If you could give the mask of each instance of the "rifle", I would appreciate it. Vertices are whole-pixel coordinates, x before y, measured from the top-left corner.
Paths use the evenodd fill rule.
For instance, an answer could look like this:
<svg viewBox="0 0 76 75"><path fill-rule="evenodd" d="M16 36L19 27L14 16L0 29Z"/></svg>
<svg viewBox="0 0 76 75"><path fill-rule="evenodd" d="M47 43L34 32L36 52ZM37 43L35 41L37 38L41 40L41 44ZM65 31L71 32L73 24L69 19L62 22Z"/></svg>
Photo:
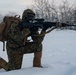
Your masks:
<svg viewBox="0 0 76 75"><path fill-rule="evenodd" d="M45 20L43 19L33 19L35 20L31 20L30 22L20 22L19 25L19 29L21 30L27 27L31 30L29 31L35 32L39 30L37 29L43 29L41 30L45 31L50 28L54 26L55 28L59 26L59 23L61 27L72 26L76 26L76 25L70 25L66 23L54 22L43 21Z"/></svg>
<svg viewBox="0 0 76 75"><path fill-rule="evenodd" d="M74 25L66 23L61 23L62 27L64 27L68 26L68 27L72 26L76 26L76 25Z"/></svg>

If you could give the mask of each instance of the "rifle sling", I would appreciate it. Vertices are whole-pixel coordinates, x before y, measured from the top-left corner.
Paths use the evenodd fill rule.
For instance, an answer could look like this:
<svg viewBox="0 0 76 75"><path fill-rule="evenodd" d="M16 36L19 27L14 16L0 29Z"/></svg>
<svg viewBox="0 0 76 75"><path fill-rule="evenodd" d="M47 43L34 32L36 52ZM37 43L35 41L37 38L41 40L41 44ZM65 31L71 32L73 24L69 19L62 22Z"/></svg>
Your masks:
<svg viewBox="0 0 76 75"><path fill-rule="evenodd" d="M2 34L2 37L6 38L5 37L4 33L7 27L7 22L2 32L3 36ZM3 42L3 51L5 51L5 41L1 41Z"/></svg>
<svg viewBox="0 0 76 75"><path fill-rule="evenodd" d="M50 30L44 33L46 34L57 28L56 26Z"/></svg>
<svg viewBox="0 0 76 75"><path fill-rule="evenodd" d="M49 30L48 31L38 35L32 35L35 36L42 36L48 33L57 28L57 26L55 26L55 27Z"/></svg>

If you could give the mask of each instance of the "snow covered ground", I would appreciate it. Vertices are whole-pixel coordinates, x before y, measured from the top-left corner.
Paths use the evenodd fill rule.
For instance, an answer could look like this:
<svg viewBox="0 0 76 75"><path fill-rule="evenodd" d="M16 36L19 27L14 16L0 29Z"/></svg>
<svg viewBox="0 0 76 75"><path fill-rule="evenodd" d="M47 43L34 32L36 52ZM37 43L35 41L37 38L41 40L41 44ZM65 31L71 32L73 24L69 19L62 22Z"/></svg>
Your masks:
<svg viewBox="0 0 76 75"><path fill-rule="evenodd" d="M18 70L15 70L7 72L5 70L1 69L0 71L0 75L23 75L21 74L26 75L76 75L76 31L70 30L55 30L51 32L52 33L47 34L43 42L43 50L42 65L45 67L43 68L36 68L32 67L33 55L34 54L28 54L24 55L22 69ZM2 50L2 43L0 43L0 49L1 47L0 52L0 56L2 57L7 61L8 61L7 56L6 50L4 53Z"/></svg>

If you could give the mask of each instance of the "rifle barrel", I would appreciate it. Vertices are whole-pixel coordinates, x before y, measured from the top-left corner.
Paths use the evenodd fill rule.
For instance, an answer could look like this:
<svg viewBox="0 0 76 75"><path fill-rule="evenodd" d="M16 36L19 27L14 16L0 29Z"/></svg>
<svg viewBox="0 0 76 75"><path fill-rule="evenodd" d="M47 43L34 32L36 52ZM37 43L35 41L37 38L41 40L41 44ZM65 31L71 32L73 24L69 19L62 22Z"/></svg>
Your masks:
<svg viewBox="0 0 76 75"><path fill-rule="evenodd" d="M62 27L69 26L76 26L76 25L73 25L65 23L61 23L62 25Z"/></svg>

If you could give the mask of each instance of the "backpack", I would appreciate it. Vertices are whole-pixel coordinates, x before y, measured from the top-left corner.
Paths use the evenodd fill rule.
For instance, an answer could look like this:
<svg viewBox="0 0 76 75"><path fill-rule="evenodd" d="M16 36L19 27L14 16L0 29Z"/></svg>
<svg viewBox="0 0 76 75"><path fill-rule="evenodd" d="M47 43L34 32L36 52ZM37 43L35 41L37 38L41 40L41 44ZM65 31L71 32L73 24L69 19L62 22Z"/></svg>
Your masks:
<svg viewBox="0 0 76 75"><path fill-rule="evenodd" d="M14 16L5 16L2 23L0 25L0 41L3 42L3 50L4 52L5 42L6 40L7 42L7 32L12 24L13 22L14 24L14 22L18 24L20 21L20 16L18 17L16 17L17 15L16 16L12 17ZM9 23L9 24L6 23L10 22Z"/></svg>

